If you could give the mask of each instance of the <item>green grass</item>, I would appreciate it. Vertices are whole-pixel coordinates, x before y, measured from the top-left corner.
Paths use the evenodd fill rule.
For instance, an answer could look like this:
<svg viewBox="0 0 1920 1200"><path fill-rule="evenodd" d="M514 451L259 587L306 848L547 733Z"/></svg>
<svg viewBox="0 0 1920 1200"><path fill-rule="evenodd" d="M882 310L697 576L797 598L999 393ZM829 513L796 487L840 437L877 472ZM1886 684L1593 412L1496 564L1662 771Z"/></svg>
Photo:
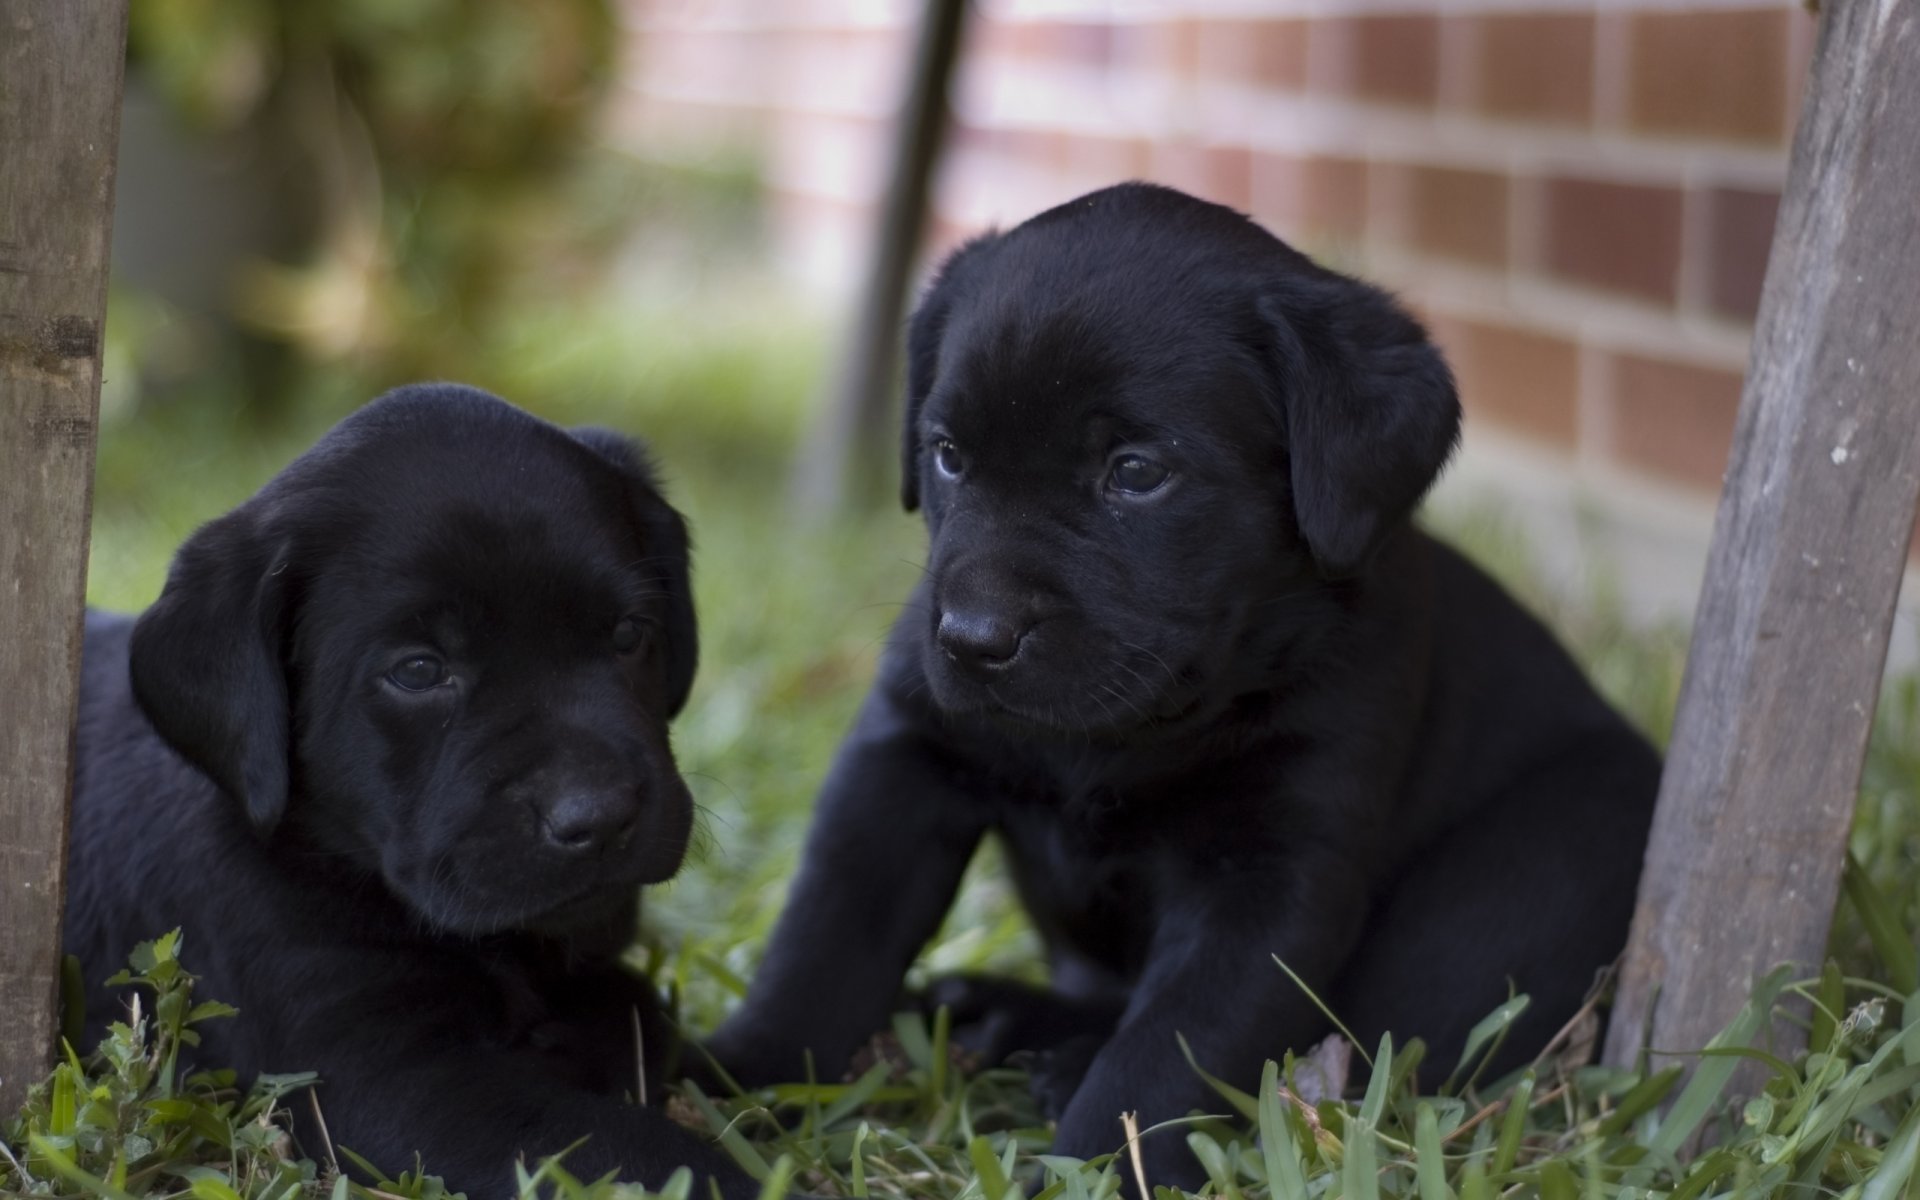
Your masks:
<svg viewBox="0 0 1920 1200"><path fill-rule="evenodd" d="M813 795L920 562L923 538L913 518L887 511L808 529L786 517L791 452L822 368L820 326L772 301L757 309L684 295L664 304L560 310L528 318L500 339L470 377L553 420L612 424L650 439L667 468L668 490L694 525L703 667L675 744L704 816L688 870L648 898L648 937L633 955L671 994L691 1031L709 1030L737 997L778 911ZM1920 684L1891 683L1867 772L1852 849L1860 863L1833 932L1837 966L1816 980L1770 980L1724 1044L1676 1100L1670 1071L1647 1078L1549 1058L1525 1075L1436 1093L1453 1064L1421 1064L1418 1046L1364 1047L1380 1064L1365 1099L1347 1104L1308 1077L1340 1070L1328 1057L1282 1064L1257 1098L1223 1091L1219 1114L1188 1129L1221 1197L1609 1197L1635 1195L1911 1195L1920 1137L1920 981L1913 978L1912 930L1920 929ZM967 1073L949 1054L943 1029L902 1018L890 1057L850 1084L835 1080L718 1100L687 1093L676 1104L778 1187L854 1196L1003 1200L1016 1188L1047 1200L1093 1200L1111 1193L1125 1164L1085 1166L1046 1156L1046 1136L1017 1072ZM168 1066L199 1020L232 1019L188 1001L195 930L160 944L139 961L145 1019L117 1032L94 1061L67 1060L8 1134L0 1193L60 1196L320 1197L376 1195L284 1157L285 1143L261 1119L288 1081L244 1091L228 1076L177 1078ZM102 438L90 591L97 604L132 610L154 597L171 550L194 526L236 504L368 391L352 378L317 376L274 428L249 424L230 397L189 397L117 411ZM1609 694L1662 741L1679 684L1683 634L1630 629L1606 597L1558 598L1540 585L1512 531L1482 514L1446 519L1445 530L1551 618ZM990 854L984 855L919 970L1037 970L1034 940ZM1813 1052L1788 1063L1760 1057L1760 1017L1784 996L1811 1013ZM610 1200L615 1188L569 1179L562 1165L529 1166L528 1195ZM1739 1053L1762 1063L1768 1091L1752 1104L1730 1110L1722 1092ZM414 1173L389 1180L380 1193L431 1197L436 1184ZM1683 1160L1701 1128L1711 1149Z"/></svg>

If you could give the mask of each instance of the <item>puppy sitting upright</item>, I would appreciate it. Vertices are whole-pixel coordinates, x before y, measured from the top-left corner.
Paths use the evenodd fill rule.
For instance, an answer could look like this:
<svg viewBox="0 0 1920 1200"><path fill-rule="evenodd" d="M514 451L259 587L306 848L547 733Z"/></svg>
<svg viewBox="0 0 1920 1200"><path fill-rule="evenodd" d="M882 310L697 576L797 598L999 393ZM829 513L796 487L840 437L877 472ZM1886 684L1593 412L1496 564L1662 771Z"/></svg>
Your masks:
<svg viewBox="0 0 1920 1200"><path fill-rule="evenodd" d="M1382 1031L1425 1038L1443 1075L1474 1024L1518 988L1533 999L1492 1068L1501 1071L1538 1052L1624 943L1659 771L1656 753L1596 695L1552 637L1483 574L1407 520L1455 444L1459 412L1449 371L1418 325L1376 289L1317 266L1235 212L1160 187L1130 184L1097 192L966 246L949 258L910 323L903 501L926 510L929 569L896 628L877 681L825 784L801 873L744 1005L710 1049L742 1081L800 1078L806 1050L829 1077L882 1021L983 834L998 833L1052 965L1047 992L987 979L946 980L933 994L986 1052L1043 1051L1036 1082L1058 1109L1057 1151L1086 1158L1118 1147L1121 1111L1138 1110L1142 1127L1221 1103L1181 1056L1181 1034L1205 1069L1251 1088L1265 1059L1312 1046L1327 1022L1273 959L1279 957L1372 1045ZM1176 1132L1147 1139L1148 1180L1193 1185L1204 1177Z"/></svg>
<svg viewBox="0 0 1920 1200"><path fill-rule="evenodd" d="M585 1137L566 1165L588 1178L610 1169L657 1187L683 1163L736 1198L758 1190L713 1148L656 1112L634 1107L637 1024L654 1059L668 1039L650 987L616 962L634 933L638 888L676 872L690 836L692 802L671 756L666 725L690 690L697 656L684 523L659 494L637 446L610 431L563 431L474 389L434 384L397 390L351 416L237 510L203 527L180 549L161 598L138 619L90 614L86 634L65 944L97 979L123 962L135 942L179 925L207 994L237 1004L239 1017L206 1026L205 1059L243 1074L312 1070L331 1139L393 1172L423 1165L476 1197L508 1194L515 1157L554 1153ZM117 1017L117 997L103 990L88 995L90 1033ZM306 1152L327 1150L304 1097L293 1106Z"/></svg>

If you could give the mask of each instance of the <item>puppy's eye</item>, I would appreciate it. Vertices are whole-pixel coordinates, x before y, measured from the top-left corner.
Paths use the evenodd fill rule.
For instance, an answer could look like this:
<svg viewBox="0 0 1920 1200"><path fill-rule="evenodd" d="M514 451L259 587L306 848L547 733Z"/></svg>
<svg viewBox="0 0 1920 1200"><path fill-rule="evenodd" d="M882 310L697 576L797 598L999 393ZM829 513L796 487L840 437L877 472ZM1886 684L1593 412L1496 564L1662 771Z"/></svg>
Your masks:
<svg viewBox="0 0 1920 1200"><path fill-rule="evenodd" d="M447 681L449 677L445 664L438 658L428 655L416 655L401 661L388 672L387 679L401 689L412 692L423 692L439 686Z"/></svg>
<svg viewBox="0 0 1920 1200"><path fill-rule="evenodd" d="M934 460L939 470L946 476L957 477L964 468L964 462L954 442L948 438L942 437L936 439L932 445Z"/></svg>
<svg viewBox="0 0 1920 1200"><path fill-rule="evenodd" d="M622 655L631 653L638 649L644 640L645 628L640 619L630 616L622 619L615 625L612 638L613 649Z"/></svg>
<svg viewBox="0 0 1920 1200"><path fill-rule="evenodd" d="M1108 479L1109 487L1120 492L1135 495L1143 495L1154 491L1164 484L1171 473L1169 467L1138 454L1126 454L1115 460L1110 469Z"/></svg>

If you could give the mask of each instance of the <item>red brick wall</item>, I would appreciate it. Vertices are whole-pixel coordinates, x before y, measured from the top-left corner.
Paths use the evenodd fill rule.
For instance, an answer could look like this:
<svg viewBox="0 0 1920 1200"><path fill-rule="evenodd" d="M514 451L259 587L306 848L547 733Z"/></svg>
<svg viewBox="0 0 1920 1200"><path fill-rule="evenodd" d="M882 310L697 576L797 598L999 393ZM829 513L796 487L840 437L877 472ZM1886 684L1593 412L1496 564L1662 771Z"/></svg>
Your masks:
<svg viewBox="0 0 1920 1200"><path fill-rule="evenodd" d="M937 186L935 248L991 224L1008 224L1090 188L1132 176L1159 179L1248 211L1288 240L1397 290L1426 317L1456 366L1469 416L1469 437L1519 444L1589 475L1667 484L1705 499L1719 483L1814 23L1797 2L1579 3L1568 0L1139 0L986 0L977 10L955 98L957 125ZM632 0L634 72L620 130L642 152L679 157L731 143L760 153L775 191L782 253L805 277L831 287L856 276L884 163L887 120L908 49L914 5L897 0L810 0L772 5L745 0Z"/></svg>

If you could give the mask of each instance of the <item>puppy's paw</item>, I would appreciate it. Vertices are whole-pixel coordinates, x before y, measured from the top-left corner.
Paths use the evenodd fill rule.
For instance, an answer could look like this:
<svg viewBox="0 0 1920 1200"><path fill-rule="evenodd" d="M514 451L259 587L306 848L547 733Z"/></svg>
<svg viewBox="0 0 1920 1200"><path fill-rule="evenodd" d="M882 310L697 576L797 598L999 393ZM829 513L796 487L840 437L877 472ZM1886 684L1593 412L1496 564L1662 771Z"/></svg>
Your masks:
<svg viewBox="0 0 1920 1200"><path fill-rule="evenodd" d="M1110 1036L1124 1007L1125 993L1073 996L1008 979L985 975L961 975L937 978L922 995L922 1009L930 1015L944 1005L950 1012L952 1037L981 1057L984 1065L996 1065L1017 1051L1047 1051L1075 1039L1092 1038L1096 1046Z"/></svg>
<svg viewBox="0 0 1920 1200"><path fill-rule="evenodd" d="M729 1095L772 1084L794 1082L805 1079L805 1071L794 1055L769 1052L752 1039L727 1026L722 1027L700 1043L686 1045L681 1061L681 1077L698 1085L708 1095Z"/></svg>
<svg viewBox="0 0 1920 1200"><path fill-rule="evenodd" d="M1094 1034L1069 1039L1047 1050L1017 1056L1015 1065L1023 1065L1030 1072L1029 1090L1039 1104L1043 1115L1050 1120L1058 1120L1079 1088L1106 1039Z"/></svg>
<svg viewBox="0 0 1920 1200"><path fill-rule="evenodd" d="M1049 992L1016 981L985 975L954 975L934 979L919 997L919 1006L929 1019L942 1007L949 1013L951 1039L989 1066L999 1064L1015 1051L1044 1049L1048 1041L1042 1035L1060 1001Z"/></svg>

